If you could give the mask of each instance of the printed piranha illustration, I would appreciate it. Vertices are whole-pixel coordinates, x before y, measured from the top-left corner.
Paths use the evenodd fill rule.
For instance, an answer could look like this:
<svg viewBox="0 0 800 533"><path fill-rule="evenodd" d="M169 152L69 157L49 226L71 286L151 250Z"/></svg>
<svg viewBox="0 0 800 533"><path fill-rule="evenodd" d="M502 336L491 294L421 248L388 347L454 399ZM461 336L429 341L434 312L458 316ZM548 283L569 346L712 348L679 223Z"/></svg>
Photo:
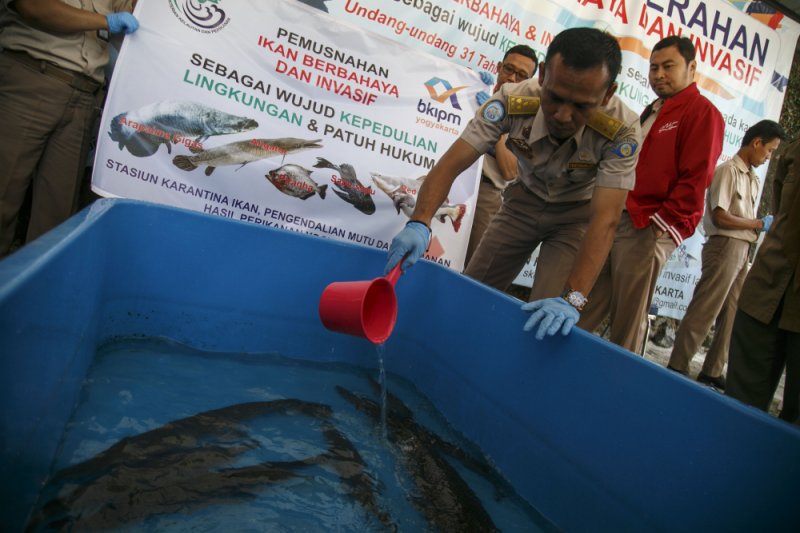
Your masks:
<svg viewBox="0 0 800 533"><path fill-rule="evenodd" d="M161 101L135 110L116 115L111 122L109 135L112 140L117 143L120 150L125 148L134 156L143 157L155 154L161 144L165 144L170 154L172 143L185 145L195 152L202 149L202 143L211 136L240 133L252 130L258 127L258 123L252 119L223 112L199 103L187 102Z"/></svg>
<svg viewBox="0 0 800 533"><path fill-rule="evenodd" d="M339 178L331 178L334 186L333 192L344 201L352 205L361 212L368 215L372 215L375 211L375 205L371 195L374 194L373 188L364 186L358 179L354 168L351 164L343 163L338 166L323 158L317 156L317 162L313 166L316 168L326 168L334 170L339 173Z"/></svg>
<svg viewBox="0 0 800 533"><path fill-rule="evenodd" d="M416 197L425 177L415 179L387 176L372 171L371 176L374 184L391 199L398 213L402 212L410 219L416 204ZM434 218L441 222L445 222L446 218L450 219L455 232L459 231L463 217L466 213L466 204L460 204L450 205L447 199L436 211Z"/></svg>
<svg viewBox="0 0 800 533"><path fill-rule="evenodd" d="M218 166L233 165L240 165L240 168L251 162L279 155L283 157L287 154L293 153L312 148L321 148L320 139L309 140L288 137L273 139L254 139L232 142L222 146L208 149L191 156L179 155L174 157L173 164L182 170L189 171L196 169L200 165L206 165L205 175L209 177Z"/></svg>
<svg viewBox="0 0 800 533"><path fill-rule="evenodd" d="M276 169L269 171L265 176L267 180L275 186L278 190L287 195L305 200L318 193L321 199L325 198L327 188L327 184L320 185L311 178L311 171L299 165L291 164L286 164Z"/></svg>

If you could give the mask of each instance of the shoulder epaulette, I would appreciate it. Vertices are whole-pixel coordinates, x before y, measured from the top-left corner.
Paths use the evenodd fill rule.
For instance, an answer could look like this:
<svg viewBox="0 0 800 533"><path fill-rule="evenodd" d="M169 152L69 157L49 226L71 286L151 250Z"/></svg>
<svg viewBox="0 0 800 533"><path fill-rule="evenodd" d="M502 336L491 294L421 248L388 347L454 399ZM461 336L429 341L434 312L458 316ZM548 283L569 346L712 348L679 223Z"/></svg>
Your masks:
<svg viewBox="0 0 800 533"><path fill-rule="evenodd" d="M519 96L513 95L508 97L508 115L534 115L538 112L540 105L540 97Z"/></svg>
<svg viewBox="0 0 800 533"><path fill-rule="evenodd" d="M618 120L603 112L597 110L587 122L587 126L591 128L610 140L614 140L624 125L622 121Z"/></svg>

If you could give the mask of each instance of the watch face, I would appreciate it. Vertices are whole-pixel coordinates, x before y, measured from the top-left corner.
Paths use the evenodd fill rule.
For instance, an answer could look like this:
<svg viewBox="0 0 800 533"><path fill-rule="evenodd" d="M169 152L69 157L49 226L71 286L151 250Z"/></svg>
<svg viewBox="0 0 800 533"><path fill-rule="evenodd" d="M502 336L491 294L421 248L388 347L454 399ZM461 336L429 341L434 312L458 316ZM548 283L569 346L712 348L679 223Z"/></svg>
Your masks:
<svg viewBox="0 0 800 533"><path fill-rule="evenodd" d="M567 294L566 298L569 303L580 310L584 306L588 299L580 293L576 291L572 291Z"/></svg>

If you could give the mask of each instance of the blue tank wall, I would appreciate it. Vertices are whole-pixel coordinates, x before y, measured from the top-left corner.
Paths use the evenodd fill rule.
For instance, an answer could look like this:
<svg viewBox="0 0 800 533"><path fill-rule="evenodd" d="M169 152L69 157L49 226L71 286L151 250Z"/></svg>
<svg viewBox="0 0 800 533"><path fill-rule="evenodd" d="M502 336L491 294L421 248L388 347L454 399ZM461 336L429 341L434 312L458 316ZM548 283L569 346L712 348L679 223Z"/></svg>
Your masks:
<svg viewBox="0 0 800 533"><path fill-rule="evenodd" d="M479 445L524 497L562 529L591 531L694 530L797 530L799 525L793 506L800 489L800 431L682 378L580 330L565 338L537 341L521 330L525 317L516 300L439 266L422 262L397 282L399 313L396 330L386 345L386 368L411 380L434 402L451 423ZM373 278L383 271L384 252L176 209L123 200L103 200L0 263L0 457L2 521L12 531L21 528L45 476L96 346L109 338L132 335L163 336L206 350L278 353L303 359L344 361L374 367L376 349L365 340L329 332L322 327L317 314L318 297L329 282Z"/></svg>

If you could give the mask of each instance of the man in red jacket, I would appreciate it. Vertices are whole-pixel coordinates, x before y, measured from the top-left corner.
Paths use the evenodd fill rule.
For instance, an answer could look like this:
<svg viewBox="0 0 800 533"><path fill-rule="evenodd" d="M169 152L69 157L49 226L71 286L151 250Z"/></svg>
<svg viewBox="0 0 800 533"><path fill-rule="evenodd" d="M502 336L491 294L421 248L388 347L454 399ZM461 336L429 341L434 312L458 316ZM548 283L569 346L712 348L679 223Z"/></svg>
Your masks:
<svg viewBox="0 0 800 533"><path fill-rule="evenodd" d="M700 93L693 79L696 69L695 50L690 38L671 36L660 41L654 46L650 59L649 82L658 98L645 108L641 116L643 143L636 170L636 184L626 199L626 207L616 231L615 240L607 260L590 294L578 326L593 332L606 316L610 316L610 341L637 353L643 345L646 328L646 315L660 270L675 248L692 235L703 214L705 193L710 184L722 147L724 132L724 119L714 105Z"/></svg>

